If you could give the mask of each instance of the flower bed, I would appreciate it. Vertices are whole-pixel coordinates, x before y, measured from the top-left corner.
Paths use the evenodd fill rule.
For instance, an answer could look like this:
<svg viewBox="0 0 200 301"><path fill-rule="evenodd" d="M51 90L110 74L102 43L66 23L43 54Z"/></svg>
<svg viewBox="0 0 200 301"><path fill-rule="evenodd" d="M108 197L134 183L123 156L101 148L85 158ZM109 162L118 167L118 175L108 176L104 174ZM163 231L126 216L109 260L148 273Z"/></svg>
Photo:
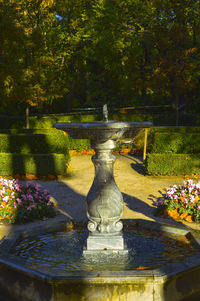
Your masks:
<svg viewBox="0 0 200 301"><path fill-rule="evenodd" d="M1 176L0 181L0 223L18 223L51 217L53 217L55 214L53 203L50 200L50 196L47 190L42 190L40 185L38 185L32 182L28 182L24 185L20 184L18 180L2 178Z"/></svg>
<svg viewBox="0 0 200 301"><path fill-rule="evenodd" d="M155 215L164 215L172 218L176 220L184 220L188 222L200 222L200 180L196 183L190 179L184 182L184 186L180 185L175 185L167 190L166 195L163 197L158 199L158 201L154 203L156 206Z"/></svg>

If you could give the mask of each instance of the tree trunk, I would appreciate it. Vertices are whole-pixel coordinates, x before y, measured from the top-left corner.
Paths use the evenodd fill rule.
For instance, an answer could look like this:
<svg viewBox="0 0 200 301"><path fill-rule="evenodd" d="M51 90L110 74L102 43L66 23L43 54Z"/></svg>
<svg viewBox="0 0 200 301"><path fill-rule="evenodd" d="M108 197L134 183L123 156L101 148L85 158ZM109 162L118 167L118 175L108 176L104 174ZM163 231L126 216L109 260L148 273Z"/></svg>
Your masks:
<svg viewBox="0 0 200 301"><path fill-rule="evenodd" d="M27 103L26 110L26 129L29 129L29 106Z"/></svg>
<svg viewBox="0 0 200 301"><path fill-rule="evenodd" d="M176 95L175 101L176 107L176 126L180 125L179 124L179 98L177 94Z"/></svg>

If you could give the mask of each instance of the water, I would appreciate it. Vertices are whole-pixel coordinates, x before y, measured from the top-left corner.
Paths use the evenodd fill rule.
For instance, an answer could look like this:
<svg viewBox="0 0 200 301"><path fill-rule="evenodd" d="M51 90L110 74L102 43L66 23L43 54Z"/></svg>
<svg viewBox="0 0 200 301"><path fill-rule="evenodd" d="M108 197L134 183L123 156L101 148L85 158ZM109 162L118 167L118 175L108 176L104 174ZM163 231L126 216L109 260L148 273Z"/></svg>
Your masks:
<svg viewBox="0 0 200 301"><path fill-rule="evenodd" d="M114 271L140 269L146 269L155 268L167 263L180 260L195 253L195 249L184 236L162 235L158 231L136 230L133 229L123 232L125 243L129 251L128 256L122 256L118 254L109 256L105 256L83 257L83 246L88 234L88 230L77 229L75 230L58 232L49 234L41 235L33 239L24 239L17 245L13 251L14 254L26 260L26 266L41 271L52 272L58 275L65 275L66 271L85 270L110 270Z"/></svg>

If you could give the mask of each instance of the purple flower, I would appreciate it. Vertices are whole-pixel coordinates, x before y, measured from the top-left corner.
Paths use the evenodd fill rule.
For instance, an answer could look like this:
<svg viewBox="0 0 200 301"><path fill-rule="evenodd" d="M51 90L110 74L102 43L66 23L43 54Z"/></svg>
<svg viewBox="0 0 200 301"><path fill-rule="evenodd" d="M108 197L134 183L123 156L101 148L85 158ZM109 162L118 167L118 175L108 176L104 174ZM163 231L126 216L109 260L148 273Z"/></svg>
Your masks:
<svg viewBox="0 0 200 301"><path fill-rule="evenodd" d="M53 202L49 201L48 201L47 205L50 206L54 205L53 204Z"/></svg>
<svg viewBox="0 0 200 301"><path fill-rule="evenodd" d="M21 197L25 200L27 200L27 198L25 194L22 194Z"/></svg>
<svg viewBox="0 0 200 301"><path fill-rule="evenodd" d="M33 199L32 195L28 194L27 197L28 200L30 201L34 200Z"/></svg>

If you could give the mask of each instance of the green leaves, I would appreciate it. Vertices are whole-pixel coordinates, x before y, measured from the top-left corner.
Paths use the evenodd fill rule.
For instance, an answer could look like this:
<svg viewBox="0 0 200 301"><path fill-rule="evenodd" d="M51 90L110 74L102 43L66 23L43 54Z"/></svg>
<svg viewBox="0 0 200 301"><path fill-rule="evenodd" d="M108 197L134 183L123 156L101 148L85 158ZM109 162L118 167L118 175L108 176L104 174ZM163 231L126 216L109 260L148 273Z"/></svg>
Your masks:
<svg viewBox="0 0 200 301"><path fill-rule="evenodd" d="M192 101L195 106L190 106L190 110L197 110L199 102L199 88L200 5L200 1L149 0L151 1L133 0L44 0L40 1L26 0L9 1L3 0L0 4L0 65L0 78L1 110L19 111L21 105L25 103L42 109L46 103L54 109L63 110L81 106L99 106L106 102L110 105L116 106L141 104L172 103L178 108L179 103L186 105Z"/></svg>

